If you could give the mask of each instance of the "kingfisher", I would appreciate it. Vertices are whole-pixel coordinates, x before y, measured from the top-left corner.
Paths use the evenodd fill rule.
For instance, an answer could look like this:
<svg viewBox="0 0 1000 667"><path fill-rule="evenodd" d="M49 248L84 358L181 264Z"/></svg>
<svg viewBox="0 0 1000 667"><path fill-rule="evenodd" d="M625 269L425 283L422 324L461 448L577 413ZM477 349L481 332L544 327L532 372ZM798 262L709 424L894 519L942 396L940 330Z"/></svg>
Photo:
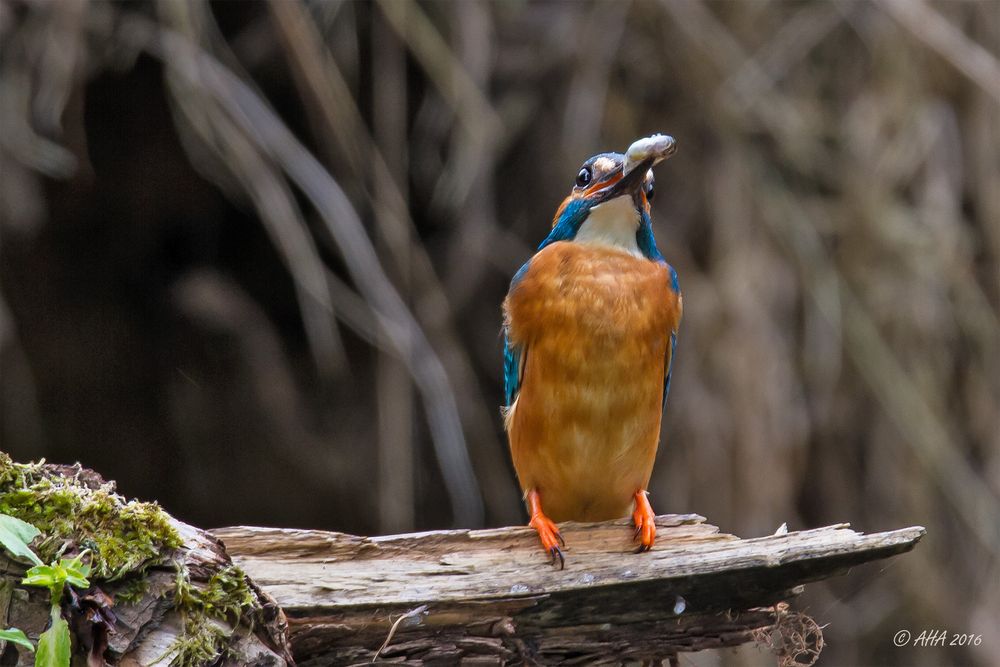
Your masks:
<svg viewBox="0 0 1000 667"><path fill-rule="evenodd" d="M658 446L661 420L670 386L671 366L683 309L677 273L660 254L653 233L649 207L655 191L652 167L676 152L676 141L670 136L658 134L634 141L625 153L600 153L583 162L571 191L556 211L551 230L536 252L515 274L503 304L505 406L502 410L512 458L533 528L554 565L566 566L557 521L600 521L632 516L638 553L651 549L656 536L655 517L646 491Z"/></svg>

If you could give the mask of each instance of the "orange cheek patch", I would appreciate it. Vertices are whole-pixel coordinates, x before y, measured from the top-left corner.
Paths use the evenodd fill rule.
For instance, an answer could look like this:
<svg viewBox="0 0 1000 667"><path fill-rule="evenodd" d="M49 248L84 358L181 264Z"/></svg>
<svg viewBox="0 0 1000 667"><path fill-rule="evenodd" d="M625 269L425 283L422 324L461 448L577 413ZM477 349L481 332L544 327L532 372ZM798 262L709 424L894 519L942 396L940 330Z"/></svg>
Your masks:
<svg viewBox="0 0 1000 667"><path fill-rule="evenodd" d="M624 177L620 171L611 177L603 181L601 181L592 185L583 191L583 196L586 197L591 195L596 192L612 185L616 183Z"/></svg>
<svg viewBox="0 0 1000 667"><path fill-rule="evenodd" d="M623 178L623 174L620 171L606 179L593 184L589 187L582 191L573 193L564 199L556 211L552 221L552 228L556 225L567 205L572 201L583 198L587 198L600 191L615 184Z"/></svg>
<svg viewBox="0 0 1000 667"><path fill-rule="evenodd" d="M554 228L566 207L572 201L589 197L601 190L613 185L623 178L622 172L619 172L608 179L596 183L584 190L579 192L575 192L564 199L556 211L552 221L551 226Z"/></svg>

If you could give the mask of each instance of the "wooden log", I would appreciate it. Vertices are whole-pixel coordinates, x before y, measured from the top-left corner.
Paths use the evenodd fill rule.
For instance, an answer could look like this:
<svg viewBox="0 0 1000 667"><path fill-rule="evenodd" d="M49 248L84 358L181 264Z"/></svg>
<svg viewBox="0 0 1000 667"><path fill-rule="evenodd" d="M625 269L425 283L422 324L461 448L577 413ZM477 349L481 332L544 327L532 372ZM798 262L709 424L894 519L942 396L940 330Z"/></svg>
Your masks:
<svg viewBox="0 0 1000 667"><path fill-rule="evenodd" d="M697 515L658 516L659 537L653 552L634 555L629 521L562 525L567 557L565 570L552 568L530 528L444 531L370 538L328 532L238 527L205 532L176 521L154 506L135 504L114 494L113 485L79 466L19 465L0 455L0 506L25 518L37 517L48 529L38 546L53 554L78 552L85 543L100 551L101 540L144 531L131 517L146 516L163 524L145 543L143 558L124 571L120 551L116 570L105 561L79 599L103 599L114 625L105 633L69 595L62 611L75 631L77 653L121 665L169 664L284 665L294 657L302 665L354 664L378 660L415 664L464 662L490 664L517 663L569 664L675 658L678 653L759 641L775 648L783 664L810 664L822 647L820 627L805 616L790 612L784 601L795 596L805 583L842 573L854 565L910 550L925 532L919 526L866 536L843 525L745 540L721 533ZM46 593L20 584L26 566L0 556L0 620L23 629L35 640L48 622ZM87 522L62 521L56 508L68 505ZM31 655L23 651L14 660L30 665ZM9 645L0 656L5 665L12 657ZM105 637L97 647L87 639Z"/></svg>
<svg viewBox="0 0 1000 667"><path fill-rule="evenodd" d="M790 623L784 602L801 591L803 584L844 573L854 565L910 551L925 532L921 526L867 535L849 530L847 524L751 539L724 534L695 514L658 516L657 546L650 553L632 554L631 529L626 520L592 524L563 523L566 559L564 571L550 566L533 530L522 528L441 531L370 538L321 531L236 527L210 531L224 542L228 554L287 614L292 651L299 665L351 664L381 660L412 663L468 661L487 664L530 662L561 664L673 658L680 652L736 645L752 641L769 641L783 653L821 649L820 628L803 616ZM811 645L798 646L809 631L815 633Z"/></svg>

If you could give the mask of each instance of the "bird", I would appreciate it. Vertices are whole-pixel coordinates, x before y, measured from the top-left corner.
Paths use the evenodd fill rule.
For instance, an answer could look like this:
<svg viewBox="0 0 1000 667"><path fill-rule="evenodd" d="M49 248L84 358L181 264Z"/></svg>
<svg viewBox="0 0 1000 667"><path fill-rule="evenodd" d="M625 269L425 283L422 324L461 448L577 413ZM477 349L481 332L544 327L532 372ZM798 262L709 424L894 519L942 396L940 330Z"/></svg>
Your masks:
<svg viewBox="0 0 1000 667"><path fill-rule="evenodd" d="M566 521L602 521L632 516L637 552L649 551L655 543L656 525L647 490L658 446L661 421L670 387L671 371L683 306L677 274L660 253L653 235L650 203L655 193L652 167L674 154L677 143L672 136L657 134L634 141L624 153L604 152L583 162L570 192L554 214L551 229L534 254L514 275L502 307L504 397L503 418L512 459L530 520L553 565L565 568L564 541L556 523Z"/></svg>

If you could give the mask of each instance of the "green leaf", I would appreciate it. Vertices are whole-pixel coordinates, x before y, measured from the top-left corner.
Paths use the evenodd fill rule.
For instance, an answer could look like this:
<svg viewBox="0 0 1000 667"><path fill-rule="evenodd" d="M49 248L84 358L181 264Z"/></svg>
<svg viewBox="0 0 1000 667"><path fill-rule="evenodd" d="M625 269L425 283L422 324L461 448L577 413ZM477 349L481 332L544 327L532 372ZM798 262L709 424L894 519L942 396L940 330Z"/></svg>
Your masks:
<svg viewBox="0 0 1000 667"><path fill-rule="evenodd" d="M48 630L42 633L39 638L35 659L35 667L70 667L71 641L68 623L62 617L58 606L53 606L51 613L51 624Z"/></svg>
<svg viewBox="0 0 1000 667"><path fill-rule="evenodd" d="M90 584L87 578L75 574L71 572L67 572L67 575L65 581L76 588L85 589L89 588Z"/></svg>
<svg viewBox="0 0 1000 667"><path fill-rule="evenodd" d="M59 568L64 574L64 580L75 587L84 589L89 588L90 584L87 578L91 570L90 565L82 563L82 558L84 554L81 554L72 559L62 559L59 564Z"/></svg>
<svg viewBox="0 0 1000 667"><path fill-rule="evenodd" d="M51 589L57 586L61 587L62 583L65 579L65 575L59 572L57 567L41 564L28 570L21 583L24 585L42 587Z"/></svg>
<svg viewBox="0 0 1000 667"><path fill-rule="evenodd" d="M89 551L84 551L72 559L63 559L59 562L66 570L78 576L85 578L89 576L92 569L91 565L82 561L83 557L89 553Z"/></svg>
<svg viewBox="0 0 1000 667"><path fill-rule="evenodd" d="M0 641L5 641L10 642L28 649L33 652L35 648L22 630L13 627L6 630L0 629Z"/></svg>
<svg viewBox="0 0 1000 667"><path fill-rule="evenodd" d="M0 542L15 558L23 560L25 559L37 565L42 564L40 558L30 549L29 544L41 532L36 528L28 523L7 514L0 514Z"/></svg>

